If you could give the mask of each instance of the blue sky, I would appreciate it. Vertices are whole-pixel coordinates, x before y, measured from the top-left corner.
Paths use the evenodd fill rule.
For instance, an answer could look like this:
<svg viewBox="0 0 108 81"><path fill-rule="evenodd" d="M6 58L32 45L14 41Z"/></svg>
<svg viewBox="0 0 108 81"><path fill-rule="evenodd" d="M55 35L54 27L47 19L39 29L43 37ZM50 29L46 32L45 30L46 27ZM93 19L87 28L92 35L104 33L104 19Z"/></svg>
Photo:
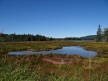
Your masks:
<svg viewBox="0 0 108 81"><path fill-rule="evenodd" d="M105 29L103 28L108 27L108 0L0 0L0 30L4 28L4 33L11 34L11 33L22 34L35 34L33 35L39 34L44 35L50 37L60 38L67 37L79 37L88 35L92 35L96 34L97 29L99 24L103 27L100 28Z"/></svg>

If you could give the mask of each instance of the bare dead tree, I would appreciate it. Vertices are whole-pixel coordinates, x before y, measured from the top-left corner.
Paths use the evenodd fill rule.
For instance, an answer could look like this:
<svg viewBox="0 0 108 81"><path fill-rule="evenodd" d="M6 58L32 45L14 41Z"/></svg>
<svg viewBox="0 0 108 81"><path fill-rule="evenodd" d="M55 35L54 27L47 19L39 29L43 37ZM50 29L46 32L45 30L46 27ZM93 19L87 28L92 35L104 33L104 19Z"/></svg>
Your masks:
<svg viewBox="0 0 108 81"><path fill-rule="evenodd" d="M0 36L3 34L4 30L3 28L0 32Z"/></svg>

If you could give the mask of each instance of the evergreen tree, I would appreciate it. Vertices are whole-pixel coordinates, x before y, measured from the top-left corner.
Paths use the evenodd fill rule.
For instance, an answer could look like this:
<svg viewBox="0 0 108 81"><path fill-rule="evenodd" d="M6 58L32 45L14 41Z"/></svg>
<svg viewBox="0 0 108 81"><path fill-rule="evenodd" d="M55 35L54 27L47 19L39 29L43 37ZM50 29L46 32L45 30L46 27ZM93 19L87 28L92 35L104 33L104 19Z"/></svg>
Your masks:
<svg viewBox="0 0 108 81"><path fill-rule="evenodd" d="M102 41L102 32L100 24L99 23L98 27L96 39L97 42Z"/></svg>
<svg viewBox="0 0 108 81"><path fill-rule="evenodd" d="M108 41L108 28L105 28L104 31L104 39L107 43Z"/></svg>

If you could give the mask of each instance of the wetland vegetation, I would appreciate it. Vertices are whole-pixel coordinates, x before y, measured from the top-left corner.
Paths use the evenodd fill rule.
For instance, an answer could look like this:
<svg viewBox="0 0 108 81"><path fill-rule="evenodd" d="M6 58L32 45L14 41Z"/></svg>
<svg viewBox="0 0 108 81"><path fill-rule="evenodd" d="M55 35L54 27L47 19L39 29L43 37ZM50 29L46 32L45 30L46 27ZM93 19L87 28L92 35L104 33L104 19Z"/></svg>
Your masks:
<svg viewBox="0 0 108 81"><path fill-rule="evenodd" d="M78 42L60 41L34 41L30 42L0 42L0 51L1 49L0 58L0 80L3 81L43 81L107 81L108 79L108 72L107 67L108 69L108 53L107 55L108 49L108 43L106 42ZM64 46L81 46L88 50L93 50L99 52L101 52L101 54L97 54L95 58L89 57L91 58L82 58L81 56L77 55L73 55L61 54L63 55L57 54L48 54L44 55L40 54L34 55L21 55L23 56L17 55L8 55L7 53L10 51L29 50L38 51L45 50L49 50L61 48ZM56 62L58 62L61 64L54 64L51 62L43 60L43 59L47 59L52 60ZM70 59L68 60L66 60L62 58Z"/></svg>

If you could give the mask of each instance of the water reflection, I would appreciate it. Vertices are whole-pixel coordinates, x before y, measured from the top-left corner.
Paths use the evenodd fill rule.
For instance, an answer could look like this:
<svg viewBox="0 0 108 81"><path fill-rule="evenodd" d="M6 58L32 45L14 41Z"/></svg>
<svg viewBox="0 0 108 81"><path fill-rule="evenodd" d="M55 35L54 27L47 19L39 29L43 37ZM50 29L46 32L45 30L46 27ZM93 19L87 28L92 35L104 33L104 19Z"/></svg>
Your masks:
<svg viewBox="0 0 108 81"><path fill-rule="evenodd" d="M98 53L94 51L89 51L84 49L83 47L75 46L67 46L69 47L64 47L61 49L54 50L48 51L35 52L31 51L24 51L10 52L7 54L12 55L22 55L35 54L51 54L49 53L56 54L67 54L71 55L75 54L80 55L83 57L89 58L91 54L92 58L93 57Z"/></svg>

